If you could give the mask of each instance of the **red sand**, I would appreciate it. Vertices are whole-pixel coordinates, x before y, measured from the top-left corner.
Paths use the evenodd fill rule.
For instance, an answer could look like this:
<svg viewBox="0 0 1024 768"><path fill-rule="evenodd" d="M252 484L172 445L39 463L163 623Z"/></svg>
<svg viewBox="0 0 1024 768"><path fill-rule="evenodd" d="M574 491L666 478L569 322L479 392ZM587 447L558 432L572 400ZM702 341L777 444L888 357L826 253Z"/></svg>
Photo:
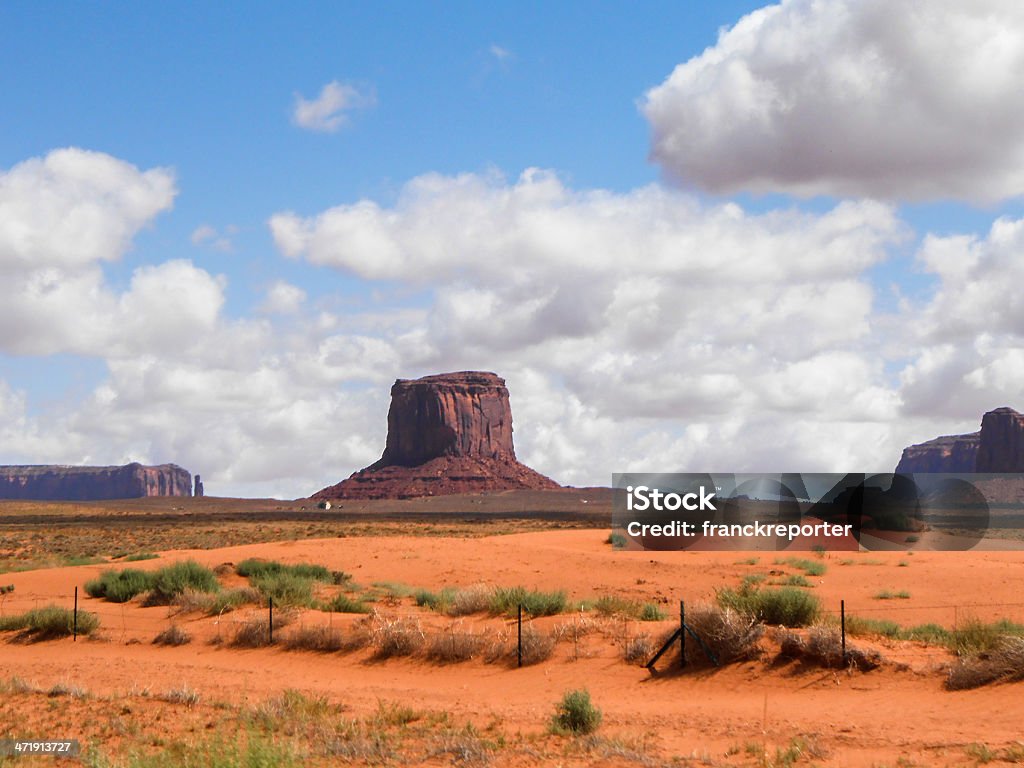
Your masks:
<svg viewBox="0 0 1024 768"><path fill-rule="evenodd" d="M562 642L550 661L520 670L475 661L447 666L399 659L369 664L366 653L324 655L279 649L237 650L198 642L178 648L155 647L148 641L168 623L168 609L117 605L81 596L81 608L101 614L104 640L63 640L31 644L5 642L0 653L0 677L18 676L42 686L69 681L99 694L189 685L209 699L263 699L286 688L327 694L358 712L370 712L380 700L402 700L479 721L498 716L511 731L541 732L563 691L585 685L605 714L602 733L647 738L662 757L708 755L726 765L743 764L742 757L725 754L750 742L784 746L796 735L811 736L828 749L827 766L893 765L901 755L919 765L971 765L963 749L975 741L1002 748L1021 738L1023 684L996 685L971 692L944 692L941 665L952 660L947 652L915 643L874 643L891 663L869 674L795 669L793 665L773 666L768 659L715 670L652 677L645 669L623 663L611 642L590 639L577 659L571 643ZM150 569L187 556L211 566L255 556L287 562L313 562L352 573L359 584L389 581L433 589L479 583L567 590L573 600L608 594L662 602L672 616L680 601L710 600L716 588L737 585L745 573L800 573L775 559L789 554L718 552L622 552L605 544L606 530L544 532L471 539L408 537L328 539L165 553L159 559L130 565ZM933 622L949 626L967 617L1024 619L1024 552L953 552L828 553L824 576L808 577L827 608L836 610L844 598L848 614L893 619L905 625ZM4 616L53 601L70 606L72 590L110 565L5 574L0 581L17 587L3 605ZM192 615L177 620L199 634L215 632L213 620ZM883 590L910 592L910 599L882 601L871 597ZM632 626L632 631L668 630L671 623ZM411 614L415 609L408 600L398 610ZM353 618L330 618L344 628ZM572 621L562 616L544 624ZM318 612L307 620L323 622Z"/></svg>

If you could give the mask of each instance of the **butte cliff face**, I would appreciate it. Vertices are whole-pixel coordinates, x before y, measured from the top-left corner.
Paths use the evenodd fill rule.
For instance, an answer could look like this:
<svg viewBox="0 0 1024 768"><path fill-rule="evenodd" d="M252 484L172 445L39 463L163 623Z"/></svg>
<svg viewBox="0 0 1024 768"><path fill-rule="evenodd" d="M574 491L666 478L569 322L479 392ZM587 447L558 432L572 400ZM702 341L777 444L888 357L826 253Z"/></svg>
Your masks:
<svg viewBox="0 0 1024 768"><path fill-rule="evenodd" d="M149 466L133 463L119 467L43 466L0 466L0 499L89 501L156 496L192 496L192 476L188 471L174 464Z"/></svg>
<svg viewBox="0 0 1024 768"><path fill-rule="evenodd" d="M997 473L1013 473L1024 472L1024 416L1009 407L1002 407L984 414L982 421L981 437L975 471Z"/></svg>
<svg viewBox="0 0 1024 768"><path fill-rule="evenodd" d="M954 436L946 436L905 448L895 472L961 473L966 472L991 473L1024 473L1024 417L1012 408L1000 407L983 415L980 432Z"/></svg>
<svg viewBox="0 0 1024 768"><path fill-rule="evenodd" d="M943 436L923 443L910 446L904 449L896 470L899 473L958 473L975 471L976 458L980 441L980 432L961 435Z"/></svg>
<svg viewBox="0 0 1024 768"><path fill-rule="evenodd" d="M429 376L414 380L397 380L392 388L386 445L381 459L342 482L319 492L313 497L323 499L346 498L398 498L513 489L536 489L559 488L558 484L518 462L514 453L509 395L503 379L490 372L460 372Z"/></svg>

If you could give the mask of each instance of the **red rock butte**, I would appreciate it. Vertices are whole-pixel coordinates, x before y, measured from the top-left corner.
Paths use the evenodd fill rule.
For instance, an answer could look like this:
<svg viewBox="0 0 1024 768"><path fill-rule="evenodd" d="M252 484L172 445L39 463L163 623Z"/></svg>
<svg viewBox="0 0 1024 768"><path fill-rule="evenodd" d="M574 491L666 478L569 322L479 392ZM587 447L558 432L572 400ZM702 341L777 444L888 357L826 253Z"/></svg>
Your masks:
<svg viewBox="0 0 1024 768"><path fill-rule="evenodd" d="M905 448L895 472L966 473L1024 473L1024 416L1010 407L1000 407L984 414L979 432L941 437Z"/></svg>
<svg viewBox="0 0 1024 768"><path fill-rule="evenodd" d="M508 390L503 379L493 373L468 371L433 375L413 380L397 380L391 390L386 446L380 460L335 485L319 491L313 499L372 499L399 498L518 489L553 489L561 486L516 460L512 436L512 420Z"/></svg>
<svg viewBox="0 0 1024 768"><path fill-rule="evenodd" d="M0 466L0 499L41 500L104 500L158 496L192 496L192 475L186 470L174 464L143 466L137 462L122 466L103 466L97 467L56 465Z"/></svg>

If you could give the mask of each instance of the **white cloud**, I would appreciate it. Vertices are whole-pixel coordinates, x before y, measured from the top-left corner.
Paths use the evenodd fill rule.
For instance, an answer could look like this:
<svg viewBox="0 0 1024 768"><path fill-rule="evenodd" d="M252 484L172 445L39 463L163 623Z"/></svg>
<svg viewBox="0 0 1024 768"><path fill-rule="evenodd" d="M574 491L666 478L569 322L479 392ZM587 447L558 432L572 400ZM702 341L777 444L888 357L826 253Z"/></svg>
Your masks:
<svg viewBox="0 0 1024 768"><path fill-rule="evenodd" d="M69 148L51 151L46 157L27 160L0 174L0 272L29 273L43 268L78 269L100 262L118 260L128 248L133 237L158 214L170 208L176 192L173 174L169 170L160 168L143 171L121 160L102 153Z"/></svg>
<svg viewBox="0 0 1024 768"><path fill-rule="evenodd" d="M269 288L264 302L261 307L261 311L270 314L278 314L285 315L298 313L306 301L307 295L305 291L298 287L283 281L275 281Z"/></svg>
<svg viewBox="0 0 1024 768"><path fill-rule="evenodd" d="M1019 98L1020 75L1024 70L1024 6L1015 0L929 0L786 0L745 16L700 55L678 66L662 84L648 92L641 106L653 129L652 157L670 176L716 193L743 190L797 194L990 201L1024 194L1024 100Z"/></svg>
<svg viewBox="0 0 1024 768"><path fill-rule="evenodd" d="M335 80L324 85L316 99L308 100L296 93L292 117L293 122L298 126L315 132L334 133L348 122L350 111L376 106L376 97L372 91L361 91L352 85Z"/></svg>
<svg viewBox="0 0 1024 768"><path fill-rule="evenodd" d="M193 245L209 247L224 253L231 253L235 249L231 237L238 229L233 226L229 226L222 232L210 225L204 224L193 230L190 239Z"/></svg>
<svg viewBox="0 0 1024 768"><path fill-rule="evenodd" d="M789 210L753 215L733 204L707 206L688 196L653 185L624 194L571 190L552 174L530 169L512 184L495 175L426 176L410 181L391 208L364 200L307 217L285 212L271 218L269 225L281 252L370 280L392 281L431 291L432 299L424 321L401 334L392 331L388 364L400 366L405 375L469 368L493 369L506 376L513 394L520 456L565 482L600 483L614 470L643 466L670 469L730 466L741 470L885 468L898 457L902 437L891 427L901 408L900 394L888 381L877 348L872 288L864 273L885 258L886 247L905 238L905 228L889 207L871 202L845 202L818 216ZM813 450L807 431L837 443L835 449ZM749 429L769 442L757 445L744 439Z"/></svg>

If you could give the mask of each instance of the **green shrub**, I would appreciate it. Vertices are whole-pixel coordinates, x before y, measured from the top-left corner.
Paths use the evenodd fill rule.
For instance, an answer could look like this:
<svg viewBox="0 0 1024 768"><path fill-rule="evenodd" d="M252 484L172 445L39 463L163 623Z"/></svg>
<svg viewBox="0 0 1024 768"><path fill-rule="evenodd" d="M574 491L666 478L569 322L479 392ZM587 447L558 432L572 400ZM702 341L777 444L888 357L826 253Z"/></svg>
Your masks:
<svg viewBox="0 0 1024 768"><path fill-rule="evenodd" d="M611 545L614 549L622 549L626 547L628 543L628 540L625 535L619 532L611 532L606 540L606 543Z"/></svg>
<svg viewBox="0 0 1024 768"><path fill-rule="evenodd" d="M192 560L174 562L152 573L152 588L147 601L151 604L169 604L173 598L187 590L205 593L214 593L220 590L220 585L212 570Z"/></svg>
<svg viewBox="0 0 1024 768"><path fill-rule="evenodd" d="M112 602L121 603L129 601L137 595L153 589L154 580L153 575L144 571L129 568L120 571L110 570L105 571L96 579L88 581L85 586L86 593L95 598L104 598Z"/></svg>
<svg viewBox="0 0 1024 768"><path fill-rule="evenodd" d="M26 613L6 616L0 617L0 632L11 631L18 631L27 628L27 620Z"/></svg>
<svg viewBox="0 0 1024 768"><path fill-rule="evenodd" d="M602 719L602 712L591 703L590 694L586 689L567 691L562 700L557 706L552 723L553 729L557 732L568 732L579 735L583 735L591 733L597 729Z"/></svg>
<svg viewBox="0 0 1024 768"><path fill-rule="evenodd" d="M224 590L215 595L206 609L208 615L218 615L232 611L244 605L251 604L259 604L263 602L263 595L253 587L239 587L234 589Z"/></svg>
<svg viewBox="0 0 1024 768"><path fill-rule="evenodd" d="M268 599L272 599L275 605L284 606L310 606L313 601L313 583L310 579L302 577L286 571L271 571L250 578L251 585Z"/></svg>
<svg viewBox="0 0 1024 768"><path fill-rule="evenodd" d="M660 621L665 620L667 616L656 604L650 603L644 603L640 611L638 618L642 621Z"/></svg>
<svg viewBox="0 0 1024 768"><path fill-rule="evenodd" d="M910 593L906 591L895 592L890 590L883 590L873 595L874 599L884 600L897 599L910 599Z"/></svg>
<svg viewBox="0 0 1024 768"><path fill-rule="evenodd" d="M776 559L775 563L779 565L788 565L803 571L807 576L822 576L827 571L827 567L823 562L807 559L791 557L783 559Z"/></svg>
<svg viewBox="0 0 1024 768"><path fill-rule="evenodd" d="M817 619L821 611L820 601L813 595L801 589L793 587L784 587L777 589L756 589L742 586L739 590L723 589L718 591L716 596L720 607L732 609L767 624L795 627L810 625Z"/></svg>
<svg viewBox="0 0 1024 768"><path fill-rule="evenodd" d="M34 640L47 640L71 635L74 630L74 612L68 609L54 604L31 610L23 614L0 618L0 631L22 631ZM99 618L94 614L79 610L78 617L78 634L89 635L99 627Z"/></svg>
<svg viewBox="0 0 1024 768"><path fill-rule="evenodd" d="M129 555L124 558L126 562L131 562L149 560L159 558L159 555L154 553L138 553Z"/></svg>
<svg viewBox="0 0 1024 768"><path fill-rule="evenodd" d="M1024 636L1024 626L1004 619L988 624L984 623L977 619L969 619L959 625L952 635L954 649L961 655L974 655L992 651L1002 646L1004 638L1013 637L1019 638Z"/></svg>
<svg viewBox="0 0 1024 768"><path fill-rule="evenodd" d="M283 573L289 574L299 578L327 583L346 580L349 576L338 571L337 576L321 565L303 563L292 565L288 565L277 562L254 558L250 558L243 561L236 566L236 572L240 575L251 579L264 576Z"/></svg>
<svg viewBox="0 0 1024 768"><path fill-rule="evenodd" d="M337 595L322 606L322 610L341 613L369 613L371 608L363 602L353 599L343 593Z"/></svg>
<svg viewBox="0 0 1024 768"><path fill-rule="evenodd" d="M457 591L453 588L443 588L440 592L434 592L424 589L417 590L414 594L414 598L418 606L423 607L439 612L446 612L449 604Z"/></svg>
<svg viewBox="0 0 1024 768"><path fill-rule="evenodd" d="M559 591L546 593L521 587L503 588L494 589L490 605L490 613L497 615L516 615L518 606L522 605L525 613L535 617L553 615L560 613L565 609L567 597L565 591Z"/></svg>

